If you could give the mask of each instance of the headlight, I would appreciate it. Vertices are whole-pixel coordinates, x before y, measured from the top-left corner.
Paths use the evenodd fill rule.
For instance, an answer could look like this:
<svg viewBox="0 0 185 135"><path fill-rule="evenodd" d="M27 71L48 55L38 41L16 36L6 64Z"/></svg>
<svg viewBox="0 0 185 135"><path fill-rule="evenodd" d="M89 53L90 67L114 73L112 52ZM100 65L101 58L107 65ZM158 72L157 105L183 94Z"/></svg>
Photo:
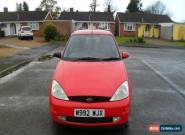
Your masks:
<svg viewBox="0 0 185 135"><path fill-rule="evenodd" d="M121 84L121 85L116 91L110 100L111 101L116 101L121 100L128 97L129 95L128 81L125 81L125 82Z"/></svg>
<svg viewBox="0 0 185 135"><path fill-rule="evenodd" d="M51 95L58 99L67 100L69 100L67 96L62 88L58 83L57 81L53 80L52 85Z"/></svg>

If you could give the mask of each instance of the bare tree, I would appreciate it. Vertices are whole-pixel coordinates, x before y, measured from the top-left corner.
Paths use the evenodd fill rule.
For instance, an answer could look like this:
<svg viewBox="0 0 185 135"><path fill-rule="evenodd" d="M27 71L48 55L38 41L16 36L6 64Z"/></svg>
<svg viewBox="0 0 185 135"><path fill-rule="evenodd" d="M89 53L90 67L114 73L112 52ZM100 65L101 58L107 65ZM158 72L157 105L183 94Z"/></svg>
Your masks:
<svg viewBox="0 0 185 135"><path fill-rule="evenodd" d="M146 8L145 12L153 14L161 14L161 15L165 14L169 14L169 12L166 7L165 4L160 1L157 1L155 2L151 5Z"/></svg>
<svg viewBox="0 0 185 135"><path fill-rule="evenodd" d="M97 7L99 6L98 1L99 0L92 0L92 3L91 1L89 8L90 6L90 11L95 12L96 12Z"/></svg>
<svg viewBox="0 0 185 135"><path fill-rule="evenodd" d="M58 5L57 7L57 1L55 0L42 0L38 9L40 9L46 11L51 11L51 12L54 18L55 16L57 18L59 15L61 11L61 9Z"/></svg>
<svg viewBox="0 0 185 135"><path fill-rule="evenodd" d="M111 12L115 13L116 12L118 8L114 5L113 0L105 0L104 5L104 11L107 12Z"/></svg>

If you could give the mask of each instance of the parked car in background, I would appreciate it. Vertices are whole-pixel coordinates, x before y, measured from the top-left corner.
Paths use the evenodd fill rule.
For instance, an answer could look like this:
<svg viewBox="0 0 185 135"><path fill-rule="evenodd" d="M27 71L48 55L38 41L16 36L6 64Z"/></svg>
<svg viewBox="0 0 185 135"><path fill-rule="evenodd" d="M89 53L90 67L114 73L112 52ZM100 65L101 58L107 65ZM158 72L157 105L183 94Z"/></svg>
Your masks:
<svg viewBox="0 0 185 135"><path fill-rule="evenodd" d="M131 97L131 85L123 59L125 59L129 56L127 52L120 53L118 49L117 43L115 42L113 34L111 32L102 30L81 30L73 33L67 45L63 54L60 52L54 54L54 57L60 58L59 62L54 73L50 87L50 97L49 95L50 103L50 110L52 118L54 122L67 125L88 126L118 126L127 125L129 120Z"/></svg>
<svg viewBox="0 0 185 135"><path fill-rule="evenodd" d="M29 39L33 40L33 32L30 26L21 26L21 27L18 32L18 39L22 39L20 40L25 39Z"/></svg>

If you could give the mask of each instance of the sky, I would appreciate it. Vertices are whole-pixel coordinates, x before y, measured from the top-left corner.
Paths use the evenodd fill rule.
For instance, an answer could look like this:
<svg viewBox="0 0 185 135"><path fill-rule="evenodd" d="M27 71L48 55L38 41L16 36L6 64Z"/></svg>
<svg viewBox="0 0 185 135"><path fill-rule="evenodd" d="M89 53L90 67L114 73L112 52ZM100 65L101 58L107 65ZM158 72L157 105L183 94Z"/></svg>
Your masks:
<svg viewBox="0 0 185 135"><path fill-rule="evenodd" d="M165 4L168 10L170 11L172 19L177 22L185 22L185 0L159 0L161 1ZM74 10L85 11L89 11L89 5L91 0L57 0L58 6L59 6L63 9L68 9L73 6ZM15 11L16 7L16 2L20 2L18 3L25 1L29 4L30 10L34 10L37 6L38 7L41 1L42 0L0 0L0 11L3 11L3 7L8 7L8 10L11 11ZM120 12L124 12L130 0L113 0L114 5L116 6L118 10L116 11ZM145 8L151 4L152 3L156 1L157 0L141 0L143 4L143 8ZM103 11L104 7L104 1L106 0L98 0L98 4L100 5L98 8L99 11Z"/></svg>

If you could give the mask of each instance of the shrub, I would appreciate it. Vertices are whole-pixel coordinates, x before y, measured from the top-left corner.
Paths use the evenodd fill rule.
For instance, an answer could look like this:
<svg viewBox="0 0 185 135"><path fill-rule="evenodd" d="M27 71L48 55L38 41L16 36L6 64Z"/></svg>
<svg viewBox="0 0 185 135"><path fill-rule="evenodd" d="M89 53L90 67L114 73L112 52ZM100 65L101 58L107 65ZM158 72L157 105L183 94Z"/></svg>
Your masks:
<svg viewBox="0 0 185 135"><path fill-rule="evenodd" d="M129 42L132 43L134 41L131 39L129 39Z"/></svg>
<svg viewBox="0 0 185 135"><path fill-rule="evenodd" d="M62 37L61 35L61 40L65 42L68 41L69 37L68 35L63 35Z"/></svg>
<svg viewBox="0 0 185 135"><path fill-rule="evenodd" d="M54 40L56 41L60 41L61 40L61 36L59 32L57 30L57 33Z"/></svg>
<svg viewBox="0 0 185 135"><path fill-rule="evenodd" d="M46 41L49 41L54 40L57 35L57 31L56 27L52 24L49 24L45 27L44 32L44 36Z"/></svg>
<svg viewBox="0 0 185 135"><path fill-rule="evenodd" d="M60 35L59 32L55 38L55 41L60 41L67 42L69 38L69 36L67 35Z"/></svg>
<svg viewBox="0 0 185 135"><path fill-rule="evenodd" d="M137 39L135 37L133 40L134 43L137 43Z"/></svg>
<svg viewBox="0 0 185 135"><path fill-rule="evenodd" d="M137 37L138 43L145 43L144 39L142 37L138 37L138 39Z"/></svg>

